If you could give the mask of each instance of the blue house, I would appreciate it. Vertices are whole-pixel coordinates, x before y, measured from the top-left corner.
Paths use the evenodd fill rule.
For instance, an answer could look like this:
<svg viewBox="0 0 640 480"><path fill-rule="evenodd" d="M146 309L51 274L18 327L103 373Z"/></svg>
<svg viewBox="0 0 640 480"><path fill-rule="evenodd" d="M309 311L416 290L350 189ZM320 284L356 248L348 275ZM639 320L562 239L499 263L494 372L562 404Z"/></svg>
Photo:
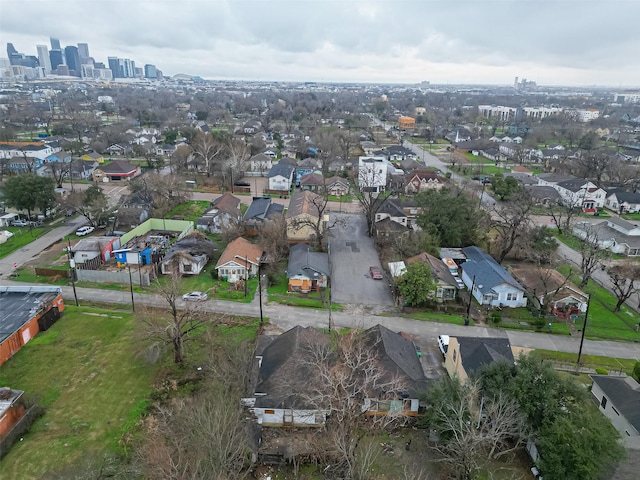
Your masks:
<svg viewBox="0 0 640 480"><path fill-rule="evenodd" d="M462 279L465 285L472 293L475 299L482 305L514 307L524 307L528 303L525 294L525 289L501 266L488 254L476 246L471 246L461 249L468 260L461 265L462 273Z"/></svg>
<svg viewBox="0 0 640 480"><path fill-rule="evenodd" d="M70 163L72 160L72 156L70 152L60 151L47 156L44 160L44 163Z"/></svg>

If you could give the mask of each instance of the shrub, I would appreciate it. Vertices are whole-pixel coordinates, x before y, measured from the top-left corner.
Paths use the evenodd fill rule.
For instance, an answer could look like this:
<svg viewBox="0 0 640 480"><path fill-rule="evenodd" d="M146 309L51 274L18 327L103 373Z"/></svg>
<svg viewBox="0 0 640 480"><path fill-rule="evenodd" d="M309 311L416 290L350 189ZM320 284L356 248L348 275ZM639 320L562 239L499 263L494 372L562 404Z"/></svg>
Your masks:
<svg viewBox="0 0 640 480"><path fill-rule="evenodd" d="M636 361L632 374L632 375L636 380L636 381L640 382L640 361Z"/></svg>
<svg viewBox="0 0 640 480"><path fill-rule="evenodd" d="M603 375L608 375L608 370L605 368L599 367L595 369L596 374Z"/></svg>

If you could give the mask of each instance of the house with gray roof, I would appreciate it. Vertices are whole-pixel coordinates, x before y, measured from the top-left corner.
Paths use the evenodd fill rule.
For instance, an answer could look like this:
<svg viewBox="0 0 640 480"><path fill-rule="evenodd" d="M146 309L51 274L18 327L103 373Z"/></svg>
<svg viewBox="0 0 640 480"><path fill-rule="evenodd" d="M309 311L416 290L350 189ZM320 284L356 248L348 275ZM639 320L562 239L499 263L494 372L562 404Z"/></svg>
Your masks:
<svg viewBox="0 0 640 480"><path fill-rule="evenodd" d="M598 375L589 375L593 381L591 392L599 409L606 417L610 419L614 427L621 433L623 441L627 445L634 443L636 447L640 446L640 384L630 377L626 376Z"/></svg>
<svg viewBox="0 0 640 480"><path fill-rule="evenodd" d="M329 386L323 382L316 363L308 360L316 353L324 351L323 364L330 368L336 364L338 358L330 352L331 340L330 336L312 327L296 326L279 336L259 338L249 395L241 400L254 414L258 424L264 427L323 427L330 410L326 395L319 395ZM367 362L367 366L373 368L378 378L378 387L363 380L362 410L366 415L378 416L392 413L414 416L418 413L420 394L426 390L428 384L413 342L409 338L377 324L364 332L353 332L349 335L358 335L354 342L372 355L372 362ZM368 374L361 370L353 370L350 374L354 381ZM392 383L400 391L386 391Z"/></svg>
<svg viewBox="0 0 640 480"><path fill-rule="evenodd" d="M313 291L318 291L322 288L326 288L330 275L328 254L320 252L313 252L310 246L304 243L300 243L290 248L288 265L286 273L289 280L288 285L288 292L296 291L306 293Z"/></svg>
<svg viewBox="0 0 640 480"><path fill-rule="evenodd" d="M268 180L269 190L289 192L291 189L294 177L295 167L287 162L281 161L273 165L267 174Z"/></svg>
<svg viewBox="0 0 640 480"><path fill-rule="evenodd" d="M621 188L617 189L608 190L604 206L609 209L619 214L638 213L640 212L640 192L628 192Z"/></svg>
<svg viewBox="0 0 640 480"><path fill-rule="evenodd" d="M463 282L480 305L512 307L524 307L528 303L524 288L501 266L488 254L476 246L470 246L462 249L468 260L461 265Z"/></svg>
<svg viewBox="0 0 640 480"><path fill-rule="evenodd" d="M472 373L480 370L481 368L494 362L504 362L511 365L514 365L514 358L509 339L507 338L497 338L455 337L450 336L449 343L445 357L445 367L450 377L457 376L462 382L466 381Z"/></svg>
<svg viewBox="0 0 640 480"><path fill-rule="evenodd" d="M582 239L587 239L598 244L599 248L610 250L612 253L630 256L640 256L640 226L636 223L632 222L616 217L612 217L604 221L596 224L592 224L588 222L578 222L573 227L573 234Z"/></svg>
<svg viewBox="0 0 640 480"><path fill-rule="evenodd" d="M255 235L265 222L283 214L284 210L284 206L273 202L270 197L253 197L253 200L249 207L245 213L242 220L245 230L248 235Z"/></svg>

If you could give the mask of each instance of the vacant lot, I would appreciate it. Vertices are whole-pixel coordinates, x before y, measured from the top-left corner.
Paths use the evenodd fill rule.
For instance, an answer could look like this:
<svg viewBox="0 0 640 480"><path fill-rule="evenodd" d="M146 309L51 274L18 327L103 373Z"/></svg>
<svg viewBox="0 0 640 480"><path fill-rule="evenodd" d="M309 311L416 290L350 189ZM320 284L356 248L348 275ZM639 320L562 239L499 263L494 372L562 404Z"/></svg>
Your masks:
<svg viewBox="0 0 640 480"><path fill-rule="evenodd" d="M144 407L157 367L146 364L136 357L136 345L132 339L134 321L131 315L123 312L67 306L61 319L47 331L39 334L2 367L0 374L0 384L25 391L28 396L36 399L45 409L45 415L37 421L22 442L16 444L0 464L1 478L38 478L53 467L59 467L91 453L118 449L118 442L124 432L134 425Z"/></svg>

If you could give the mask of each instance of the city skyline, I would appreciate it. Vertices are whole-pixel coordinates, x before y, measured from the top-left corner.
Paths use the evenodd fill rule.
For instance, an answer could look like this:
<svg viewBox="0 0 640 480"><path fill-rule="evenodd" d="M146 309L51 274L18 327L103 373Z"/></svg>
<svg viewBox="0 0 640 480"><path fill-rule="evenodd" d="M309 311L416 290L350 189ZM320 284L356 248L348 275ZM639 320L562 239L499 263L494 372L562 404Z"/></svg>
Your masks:
<svg viewBox="0 0 640 480"><path fill-rule="evenodd" d="M167 76L183 73L210 79L396 83L416 83L424 80L442 83L511 84L515 75L545 85L574 85L637 86L640 82L640 64L635 57L640 38L635 22L640 15L640 3L626 0L601 1L507 0L476 2L354 0L340 3L329 0L254 2L239 0L205 2L197 0L176 7L171 2L127 2L116 0L88 4L79 0L61 0L44 25L33 21L43 3L2 0L3 14L0 20L0 43L12 42L19 52L36 56L36 45L47 44L50 36L61 40L62 47L87 43L95 60L106 64L108 57L130 58L140 65L157 64Z"/></svg>

